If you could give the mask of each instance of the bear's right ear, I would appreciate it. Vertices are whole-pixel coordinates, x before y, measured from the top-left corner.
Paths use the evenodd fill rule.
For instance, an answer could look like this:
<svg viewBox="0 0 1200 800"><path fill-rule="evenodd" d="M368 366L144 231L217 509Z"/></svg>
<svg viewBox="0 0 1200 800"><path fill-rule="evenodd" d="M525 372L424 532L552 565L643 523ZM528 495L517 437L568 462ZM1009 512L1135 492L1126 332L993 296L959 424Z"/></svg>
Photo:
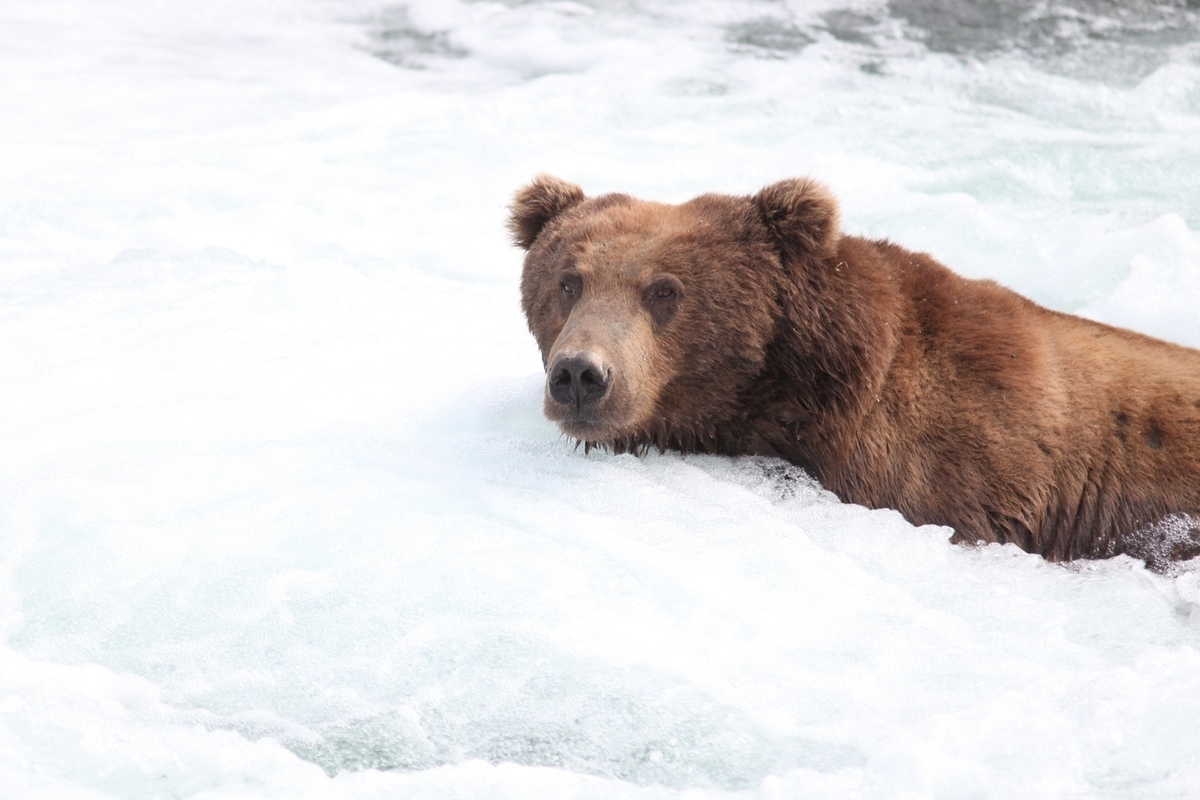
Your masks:
<svg viewBox="0 0 1200 800"><path fill-rule="evenodd" d="M542 174L535 177L530 184L517 191L510 207L509 229L516 244L526 250L530 248L540 232L548 222L586 198L580 187L549 175Z"/></svg>
<svg viewBox="0 0 1200 800"><path fill-rule="evenodd" d="M836 200L824 185L810 178L797 178L782 181L766 187L752 198L773 238L785 249L793 251L798 256L808 254L821 258L833 254L840 236L838 207Z"/></svg>

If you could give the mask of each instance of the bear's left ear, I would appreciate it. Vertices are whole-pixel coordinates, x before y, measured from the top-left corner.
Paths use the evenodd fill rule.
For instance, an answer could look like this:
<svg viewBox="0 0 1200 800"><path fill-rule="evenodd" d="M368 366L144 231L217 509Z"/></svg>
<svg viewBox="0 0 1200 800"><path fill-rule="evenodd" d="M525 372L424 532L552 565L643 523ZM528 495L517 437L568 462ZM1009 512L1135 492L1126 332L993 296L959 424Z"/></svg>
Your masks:
<svg viewBox="0 0 1200 800"><path fill-rule="evenodd" d="M772 236L785 248L797 250L797 254L812 254L819 258L833 254L840 236L838 207L836 200L824 185L810 178L797 178L782 181L766 187L752 198Z"/></svg>
<svg viewBox="0 0 1200 800"><path fill-rule="evenodd" d="M526 250L530 248L540 232L548 222L585 199L580 187L549 175L537 175L530 184L517 191L510 207L509 229L516 244Z"/></svg>

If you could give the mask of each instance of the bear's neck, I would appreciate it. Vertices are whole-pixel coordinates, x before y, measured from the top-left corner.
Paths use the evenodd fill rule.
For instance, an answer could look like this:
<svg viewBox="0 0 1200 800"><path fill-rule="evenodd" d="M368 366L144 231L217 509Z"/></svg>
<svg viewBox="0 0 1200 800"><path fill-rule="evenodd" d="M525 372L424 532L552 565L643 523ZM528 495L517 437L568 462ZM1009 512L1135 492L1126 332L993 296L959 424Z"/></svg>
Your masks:
<svg viewBox="0 0 1200 800"><path fill-rule="evenodd" d="M869 416L878 412L905 323L905 305L902 298L899 273L879 251L891 245L843 236L834 255L819 262L788 265L789 282L781 293L779 330L762 372L742 399L748 412L740 423L732 425L723 448L728 453L778 456L797 464L832 488L850 464Z"/></svg>

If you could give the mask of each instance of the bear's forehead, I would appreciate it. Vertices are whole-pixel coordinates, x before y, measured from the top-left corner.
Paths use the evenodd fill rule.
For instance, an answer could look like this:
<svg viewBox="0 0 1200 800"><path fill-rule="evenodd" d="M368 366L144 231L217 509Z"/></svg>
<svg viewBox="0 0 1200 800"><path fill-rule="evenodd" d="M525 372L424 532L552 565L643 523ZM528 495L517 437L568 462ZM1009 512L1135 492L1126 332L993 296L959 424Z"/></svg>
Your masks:
<svg viewBox="0 0 1200 800"><path fill-rule="evenodd" d="M643 267L659 262L687 259L698 250L707 251L722 243L732 243L737 237L734 231L709 209L699 208L690 203L678 205L632 200L626 203L606 206L594 212L583 214L575 231L571 250L579 266L612 269Z"/></svg>

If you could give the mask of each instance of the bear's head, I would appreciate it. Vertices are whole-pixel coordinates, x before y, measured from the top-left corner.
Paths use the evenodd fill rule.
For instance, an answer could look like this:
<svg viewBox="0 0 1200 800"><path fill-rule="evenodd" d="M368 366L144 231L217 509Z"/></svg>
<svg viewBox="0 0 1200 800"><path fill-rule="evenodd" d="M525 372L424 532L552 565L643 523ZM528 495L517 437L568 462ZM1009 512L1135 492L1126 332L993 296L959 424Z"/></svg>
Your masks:
<svg viewBox="0 0 1200 800"><path fill-rule="evenodd" d="M823 187L809 180L782 181L751 197L704 195L679 205L641 201L620 193L587 198L579 187L546 175L515 193L509 225L516 243L527 251L521 283L523 310L540 348L547 375L543 410L565 433L584 442L620 451L656 448L704 449L704 442L743 411L745 397L765 369L781 327L791 325L784 308L795 301L797 271L828 258L837 248L837 205Z"/></svg>

